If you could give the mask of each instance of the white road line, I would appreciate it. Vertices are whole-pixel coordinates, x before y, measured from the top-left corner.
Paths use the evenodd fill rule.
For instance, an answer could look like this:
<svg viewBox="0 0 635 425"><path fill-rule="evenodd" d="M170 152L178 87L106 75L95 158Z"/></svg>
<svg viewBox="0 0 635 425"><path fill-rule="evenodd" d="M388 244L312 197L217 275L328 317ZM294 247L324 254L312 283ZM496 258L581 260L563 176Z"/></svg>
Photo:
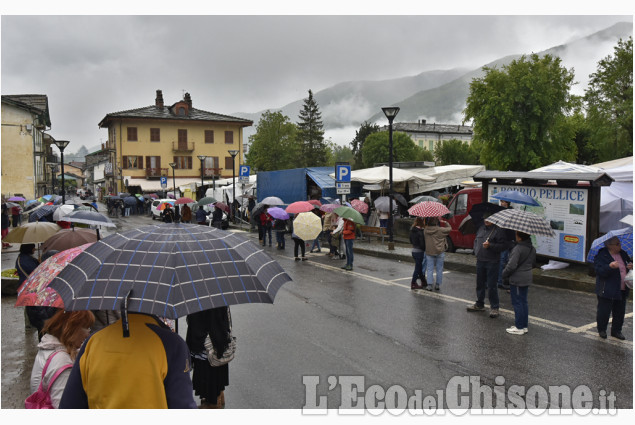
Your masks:
<svg viewBox="0 0 635 425"><path fill-rule="evenodd" d="M386 286L392 286L404 288L420 296L424 296L442 299L451 302L459 302L469 305L473 304L474 300L468 300L433 291L421 290L416 290L412 291L408 285L397 283L400 280L408 280L411 278L400 278L391 280L387 280L366 274L353 271L343 271L340 266L333 266L316 262L309 261L308 264L312 266L328 270L336 271L345 274L351 274L363 279ZM595 323L586 325L581 327L576 327L562 323L529 315L530 324L554 330L563 330L570 333L579 334L587 338L598 339L597 332L587 332L596 325ZM633 349L633 342L606 339L609 343ZM505 309L499 309L499 313L513 317L515 313L511 310ZM625 318L634 317L632 312L625 315ZM294 257L285 256L285 258L292 260ZM443 271L444 275L450 271Z"/></svg>

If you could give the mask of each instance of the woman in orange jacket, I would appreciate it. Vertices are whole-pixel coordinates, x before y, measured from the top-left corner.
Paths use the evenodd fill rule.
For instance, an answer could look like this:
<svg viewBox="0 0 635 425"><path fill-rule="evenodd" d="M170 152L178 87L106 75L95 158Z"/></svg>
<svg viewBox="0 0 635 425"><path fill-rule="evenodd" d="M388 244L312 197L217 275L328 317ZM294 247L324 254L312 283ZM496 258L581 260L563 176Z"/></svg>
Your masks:
<svg viewBox="0 0 635 425"><path fill-rule="evenodd" d="M353 270L353 245L355 238L356 230L356 226L354 222L348 219L344 219L344 225L342 233L345 245L346 257L346 265L341 268L349 271Z"/></svg>

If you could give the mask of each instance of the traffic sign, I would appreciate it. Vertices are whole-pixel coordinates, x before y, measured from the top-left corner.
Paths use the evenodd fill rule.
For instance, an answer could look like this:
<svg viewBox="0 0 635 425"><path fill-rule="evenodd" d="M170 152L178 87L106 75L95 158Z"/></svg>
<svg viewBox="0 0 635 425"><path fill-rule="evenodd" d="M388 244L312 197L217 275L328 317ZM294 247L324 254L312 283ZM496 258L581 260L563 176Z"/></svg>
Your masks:
<svg viewBox="0 0 635 425"><path fill-rule="evenodd" d="M351 180L351 167L352 166L348 165L337 164L336 167L336 179L334 179L338 182L350 182Z"/></svg>
<svg viewBox="0 0 635 425"><path fill-rule="evenodd" d="M336 194L340 195L343 194L350 194L350 188L336 188Z"/></svg>
<svg viewBox="0 0 635 425"><path fill-rule="evenodd" d="M163 188L166 188L167 186L167 177L163 176L161 177L160 178L161 187Z"/></svg>
<svg viewBox="0 0 635 425"><path fill-rule="evenodd" d="M239 170L239 175L242 179L242 177L246 177L248 178L250 174L250 166L246 165L240 165Z"/></svg>
<svg viewBox="0 0 635 425"><path fill-rule="evenodd" d="M336 184L336 188L339 189L350 189L351 187L351 183L345 183L337 182Z"/></svg>
<svg viewBox="0 0 635 425"><path fill-rule="evenodd" d="M239 176L239 182L244 183L249 183L249 176Z"/></svg>

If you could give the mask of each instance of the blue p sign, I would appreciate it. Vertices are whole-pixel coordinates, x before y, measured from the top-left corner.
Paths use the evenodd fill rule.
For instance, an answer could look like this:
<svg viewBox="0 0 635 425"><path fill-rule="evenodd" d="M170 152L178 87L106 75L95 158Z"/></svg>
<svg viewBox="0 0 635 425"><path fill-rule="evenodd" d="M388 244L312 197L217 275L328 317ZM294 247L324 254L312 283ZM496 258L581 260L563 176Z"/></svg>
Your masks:
<svg viewBox="0 0 635 425"><path fill-rule="evenodd" d="M163 176L161 178L160 176L160 181L161 185L167 185L167 177Z"/></svg>
<svg viewBox="0 0 635 425"><path fill-rule="evenodd" d="M249 177L250 173L250 166L245 165L241 165L239 169L239 175L242 177Z"/></svg>
<svg viewBox="0 0 635 425"><path fill-rule="evenodd" d="M341 182L350 182L351 180L351 166L349 165L337 165L336 168L337 169L336 174L336 181Z"/></svg>

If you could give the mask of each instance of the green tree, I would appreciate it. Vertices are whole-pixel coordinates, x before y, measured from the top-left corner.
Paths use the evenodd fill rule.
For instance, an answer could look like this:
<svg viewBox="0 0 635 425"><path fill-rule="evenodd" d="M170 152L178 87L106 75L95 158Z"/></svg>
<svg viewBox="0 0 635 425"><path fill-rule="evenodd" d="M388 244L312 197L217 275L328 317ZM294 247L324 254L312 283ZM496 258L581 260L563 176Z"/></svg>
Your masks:
<svg viewBox="0 0 635 425"><path fill-rule="evenodd" d="M478 155L468 142L452 139L436 145L434 152L435 161L439 165L461 164L462 165L475 165L479 164Z"/></svg>
<svg viewBox="0 0 635 425"><path fill-rule="evenodd" d="M327 165L332 165L334 166L336 162L345 162L352 163L354 159L353 154L351 150L348 146L342 146L330 141L329 146L331 153L331 157Z"/></svg>
<svg viewBox="0 0 635 425"><path fill-rule="evenodd" d="M269 111L265 111L262 115L256 129L256 133L249 137L250 147L248 154L246 156L246 163L259 171L269 171L299 167L297 160L300 151L300 147L297 142L296 137L296 128L295 124L291 122L289 118L278 111L273 112Z"/></svg>
<svg viewBox="0 0 635 425"><path fill-rule="evenodd" d="M524 171L540 167L558 160L573 161L576 156L576 147L574 141L575 130L566 118L576 103L576 98L569 93L575 74L562 66L559 58L547 55L541 58L535 53L528 58L523 56L500 69L484 67L485 76L471 80L464 120L474 119L474 148L480 152L480 162L490 169Z"/></svg>
<svg viewBox="0 0 635 425"><path fill-rule="evenodd" d="M356 132L355 138L350 143L352 153L354 158L352 164L352 169L358 169L363 167L362 154L362 150L364 142L369 135L380 131L380 127L376 124L372 124L366 121L360 127Z"/></svg>
<svg viewBox="0 0 635 425"><path fill-rule="evenodd" d="M371 134L366 138L362 148L362 161L365 168L373 167L377 163L389 163L389 132L385 131L375 133ZM432 160L432 153L415 145L412 140L407 134L400 132L393 132L393 162ZM425 159L427 154L429 159Z"/></svg>
<svg viewBox="0 0 635 425"><path fill-rule="evenodd" d="M327 164L329 160L328 147L324 139L324 133L322 120L318 105L314 98L311 90L309 90L309 96L304 101L303 109L300 111L299 120L297 124L297 139L301 147L301 156L302 166L323 166Z"/></svg>
<svg viewBox="0 0 635 425"><path fill-rule="evenodd" d="M592 132L590 128L589 123L582 111L578 110L574 114L567 118L575 130L575 136L574 141L576 145L577 151L576 163L588 165L599 162L599 154L598 149L595 143L593 143L591 136Z"/></svg>
<svg viewBox="0 0 635 425"><path fill-rule="evenodd" d="M600 160L604 161L632 155L633 137L633 40L630 36L626 41L620 39L614 49L614 56L610 55L598 62L597 71L590 75L590 81L584 98L587 110L587 117L592 143L597 148Z"/></svg>

